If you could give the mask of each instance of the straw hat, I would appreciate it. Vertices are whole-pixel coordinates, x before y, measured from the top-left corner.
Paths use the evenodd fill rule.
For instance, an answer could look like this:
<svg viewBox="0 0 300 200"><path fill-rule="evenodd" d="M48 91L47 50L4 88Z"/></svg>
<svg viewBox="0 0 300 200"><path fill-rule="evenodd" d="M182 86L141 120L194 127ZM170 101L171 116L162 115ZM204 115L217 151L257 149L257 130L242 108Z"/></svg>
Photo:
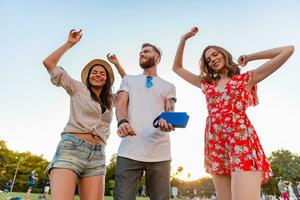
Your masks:
<svg viewBox="0 0 300 200"><path fill-rule="evenodd" d="M81 78L82 82L86 84L86 79L88 75L88 73L91 67L96 66L94 65L98 65L102 66L108 71L111 83L112 86L114 82L114 76L113 71L109 63L104 60L100 59L95 59L91 61L87 64L86 65L83 69L81 74Z"/></svg>

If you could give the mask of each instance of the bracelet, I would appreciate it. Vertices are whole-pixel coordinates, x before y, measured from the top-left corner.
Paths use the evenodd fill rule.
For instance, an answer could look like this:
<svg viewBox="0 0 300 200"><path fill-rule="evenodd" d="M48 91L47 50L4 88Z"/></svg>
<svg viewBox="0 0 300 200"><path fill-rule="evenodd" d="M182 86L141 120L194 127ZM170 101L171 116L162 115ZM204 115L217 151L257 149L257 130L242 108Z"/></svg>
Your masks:
<svg viewBox="0 0 300 200"><path fill-rule="evenodd" d="M126 119L122 119L118 121L117 127L118 127L122 124L124 123L128 123L129 125L129 121Z"/></svg>

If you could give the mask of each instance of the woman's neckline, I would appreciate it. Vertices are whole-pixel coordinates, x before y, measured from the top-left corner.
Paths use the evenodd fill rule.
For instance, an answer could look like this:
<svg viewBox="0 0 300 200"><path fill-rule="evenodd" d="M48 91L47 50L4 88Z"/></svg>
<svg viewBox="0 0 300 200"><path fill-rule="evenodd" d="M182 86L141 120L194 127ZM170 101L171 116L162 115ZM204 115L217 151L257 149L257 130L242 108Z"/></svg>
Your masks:
<svg viewBox="0 0 300 200"><path fill-rule="evenodd" d="M220 85L218 85L218 81L213 82L214 84L214 88L221 90L219 89L224 89L229 83L230 81L231 83L232 78L228 79L224 84Z"/></svg>

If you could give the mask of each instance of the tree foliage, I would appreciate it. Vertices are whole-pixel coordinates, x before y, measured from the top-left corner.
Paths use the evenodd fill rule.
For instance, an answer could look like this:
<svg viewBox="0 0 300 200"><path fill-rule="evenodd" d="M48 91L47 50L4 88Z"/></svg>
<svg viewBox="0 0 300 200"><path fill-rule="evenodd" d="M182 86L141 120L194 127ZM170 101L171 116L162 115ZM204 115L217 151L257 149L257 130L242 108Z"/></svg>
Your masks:
<svg viewBox="0 0 300 200"><path fill-rule="evenodd" d="M0 140L0 189L3 190L6 182L14 179L15 173L16 175L13 191L18 192L26 192L28 188L28 181L30 172L35 169L38 176L37 182L33 192L37 192L41 193L47 178L47 176L44 172L49 162L41 156L34 155L29 152L15 152L7 148L5 141ZM300 181L300 158L299 154L295 154L287 150L278 150L273 152L268 159L271 165L274 176L268 183L263 186L262 190L267 194L274 194L279 195L278 186L277 188L278 181L276 178L282 177L282 179L291 181L295 187L297 181ZM199 196L210 196L215 193L212 178L206 177L193 181L185 181L178 178L183 172L183 168L181 165L175 173L171 175L171 187L177 187L180 195L185 196L193 193L194 189L196 189ZM113 155L110 162L107 166L107 170L105 178L105 195L112 195L115 184L115 174L117 155ZM143 175L138 187L139 192L144 184L145 186L145 177Z"/></svg>
<svg viewBox="0 0 300 200"><path fill-rule="evenodd" d="M105 195L113 195L113 191L115 184L115 173L116 165L117 155L115 154L111 156L110 163L107 165L105 179Z"/></svg>
<svg viewBox="0 0 300 200"><path fill-rule="evenodd" d="M178 178L177 177L181 175L183 172L183 167L179 166L174 174L171 175L171 187L177 187L178 189L178 195L181 196L188 196L193 197L195 189L198 196L203 196L210 197L211 195L215 195L215 191L212 178L210 177L204 177L194 181L185 181ZM192 174L188 172L186 177L190 178Z"/></svg>
<svg viewBox="0 0 300 200"><path fill-rule="evenodd" d="M28 188L28 184L29 176L30 172L35 169L38 176L37 182L36 183L36 187L34 188L34 192L42 192L47 176L44 172L49 162L41 156L34 155L29 152L25 152L21 153L12 151L7 148L5 141L0 140L0 189L3 190L6 182L13 180L15 175L16 175L14 184L13 191L18 192L26 192Z"/></svg>
<svg viewBox="0 0 300 200"><path fill-rule="evenodd" d="M285 150L281 149L281 150L274 151L268 159L271 165L272 170L274 175L272 179L266 184L263 187L263 191L267 194L274 194L278 195L280 194L277 186L278 182L278 178L280 177L284 180L292 181L293 185L294 186L295 186L297 181L300 181L300 158L299 154L295 154L287 150Z"/></svg>

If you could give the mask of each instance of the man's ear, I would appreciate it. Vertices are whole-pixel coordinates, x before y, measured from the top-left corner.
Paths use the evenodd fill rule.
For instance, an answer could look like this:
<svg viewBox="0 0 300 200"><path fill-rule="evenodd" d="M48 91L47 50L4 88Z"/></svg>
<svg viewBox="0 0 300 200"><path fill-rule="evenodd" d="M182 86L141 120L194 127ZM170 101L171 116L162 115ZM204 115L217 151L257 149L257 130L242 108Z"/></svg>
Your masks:
<svg viewBox="0 0 300 200"><path fill-rule="evenodd" d="M160 63L161 59L160 56L156 55L158 56L155 56L155 60L156 64Z"/></svg>

